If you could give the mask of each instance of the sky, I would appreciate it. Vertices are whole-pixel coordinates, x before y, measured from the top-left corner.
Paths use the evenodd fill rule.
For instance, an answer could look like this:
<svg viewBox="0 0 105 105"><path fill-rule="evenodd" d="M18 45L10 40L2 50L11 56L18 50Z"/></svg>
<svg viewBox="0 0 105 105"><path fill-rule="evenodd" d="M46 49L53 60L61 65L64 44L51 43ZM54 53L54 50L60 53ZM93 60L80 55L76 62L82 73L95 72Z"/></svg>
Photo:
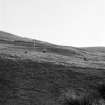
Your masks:
<svg viewBox="0 0 105 105"><path fill-rule="evenodd" d="M0 30L1 30L15 34L20 36L38 39L39 40L50 42L56 44L62 45L79 47L98 46L105 46L105 0L0 0Z"/></svg>

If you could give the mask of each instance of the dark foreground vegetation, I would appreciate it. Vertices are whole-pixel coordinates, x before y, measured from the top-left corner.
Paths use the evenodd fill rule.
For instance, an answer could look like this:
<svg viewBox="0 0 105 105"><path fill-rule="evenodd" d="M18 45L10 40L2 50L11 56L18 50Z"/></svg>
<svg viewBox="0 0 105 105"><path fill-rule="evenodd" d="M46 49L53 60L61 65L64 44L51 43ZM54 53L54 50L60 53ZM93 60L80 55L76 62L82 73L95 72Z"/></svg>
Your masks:
<svg viewBox="0 0 105 105"><path fill-rule="evenodd" d="M57 65L49 63L44 63L34 62L30 60L18 60L20 59L14 60L0 58L0 105L104 105L105 93L105 88L104 79L100 77L94 76L94 77L90 75L84 74L78 72L74 72L72 68L60 65Z"/></svg>

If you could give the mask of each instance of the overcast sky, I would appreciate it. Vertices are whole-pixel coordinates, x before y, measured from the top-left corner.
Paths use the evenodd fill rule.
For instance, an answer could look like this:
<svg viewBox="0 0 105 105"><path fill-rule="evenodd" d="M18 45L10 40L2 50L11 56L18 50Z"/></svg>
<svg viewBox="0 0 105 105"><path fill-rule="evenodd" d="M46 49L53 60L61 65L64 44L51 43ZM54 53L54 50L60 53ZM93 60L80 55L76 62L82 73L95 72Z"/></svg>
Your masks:
<svg viewBox="0 0 105 105"><path fill-rule="evenodd" d="M46 41L57 44L72 46L80 47L81 46L105 46L105 0L0 0L0 30L2 30L13 33L14 34L26 37L29 37L41 40Z"/></svg>

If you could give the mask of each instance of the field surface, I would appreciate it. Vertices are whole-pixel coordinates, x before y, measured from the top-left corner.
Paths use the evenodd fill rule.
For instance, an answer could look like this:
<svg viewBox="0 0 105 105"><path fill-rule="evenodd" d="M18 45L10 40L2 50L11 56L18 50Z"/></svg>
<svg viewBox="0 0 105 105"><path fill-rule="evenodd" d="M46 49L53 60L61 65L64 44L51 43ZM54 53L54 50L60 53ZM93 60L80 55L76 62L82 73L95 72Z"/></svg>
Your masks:
<svg viewBox="0 0 105 105"><path fill-rule="evenodd" d="M88 90L88 94L96 92L98 93L97 87L104 83L105 75L105 47L77 48L69 46L60 46L36 40L33 41L32 39L24 38L16 36L6 32L0 31L0 105L77 105L77 104L73 104L67 103L65 101L64 95L70 98L70 94L71 95L77 91L82 93L85 94ZM105 100L104 99L101 93L99 93L98 99L103 100ZM105 104L101 102L102 103L98 105L105 105ZM85 103L83 104L78 104L79 105L86 105Z"/></svg>

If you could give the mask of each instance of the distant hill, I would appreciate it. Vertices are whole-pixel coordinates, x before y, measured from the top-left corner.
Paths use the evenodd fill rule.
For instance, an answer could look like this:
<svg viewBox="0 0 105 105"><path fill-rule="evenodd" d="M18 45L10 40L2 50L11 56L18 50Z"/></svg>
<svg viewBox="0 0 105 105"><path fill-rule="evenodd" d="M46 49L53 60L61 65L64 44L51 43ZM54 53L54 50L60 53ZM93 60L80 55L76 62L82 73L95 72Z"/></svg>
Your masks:
<svg viewBox="0 0 105 105"><path fill-rule="evenodd" d="M82 48L90 52L101 52L105 53L105 47L84 47L86 48Z"/></svg>
<svg viewBox="0 0 105 105"><path fill-rule="evenodd" d="M17 36L18 35L14 35L10 33L2 31L0 31L0 39L13 41L17 40L24 41L30 41L30 39Z"/></svg>
<svg viewBox="0 0 105 105"><path fill-rule="evenodd" d="M35 54L45 52L46 56L45 58L43 58L44 55L42 53L41 56L43 59L43 60L47 60L49 58L46 58L47 56L47 53L54 61L55 63L57 58L54 56L58 56L59 59L63 58L62 61L63 62L68 62L68 64L71 63L83 65L88 65L90 64L83 62L86 61L102 61L102 63L105 59L105 56L104 51L105 53L105 48L103 47L92 47L82 48L82 47L80 48L68 46L63 46L57 45L42 41L34 39L34 43L33 40L33 39L24 38L16 35L13 35L13 34L1 31L0 32L0 45L1 43L0 47L3 48L3 46L8 50L10 50L10 48L15 51L16 49L17 53L16 51L15 53L20 56L19 54L17 50L20 50L21 54L24 54L22 55L26 56L22 51L25 49L32 54L32 52L37 53ZM95 66L97 66L97 64L95 64L99 62L95 62L94 65ZM38 55L34 55L33 58L33 60L35 56L36 56ZM61 60L57 60L60 62L61 62ZM7 47L5 46L9 46L9 48ZM32 57L30 54L29 56L31 56L30 58ZM102 65L104 65L103 62ZM81 61L82 59L82 63Z"/></svg>
<svg viewBox="0 0 105 105"><path fill-rule="evenodd" d="M75 54L80 55L83 53L76 48L72 47L60 46L52 44L47 42L36 40L34 38L35 42L35 47L40 50L44 49L45 50L48 52L58 53L59 54L67 56L70 56ZM6 43L10 44L8 43L10 43L14 45L14 44L18 46L22 46L25 47L25 46L29 48L29 47L33 47L34 49L34 44L33 39L30 39L17 36L6 32L0 31L0 40L5 40L1 42Z"/></svg>

